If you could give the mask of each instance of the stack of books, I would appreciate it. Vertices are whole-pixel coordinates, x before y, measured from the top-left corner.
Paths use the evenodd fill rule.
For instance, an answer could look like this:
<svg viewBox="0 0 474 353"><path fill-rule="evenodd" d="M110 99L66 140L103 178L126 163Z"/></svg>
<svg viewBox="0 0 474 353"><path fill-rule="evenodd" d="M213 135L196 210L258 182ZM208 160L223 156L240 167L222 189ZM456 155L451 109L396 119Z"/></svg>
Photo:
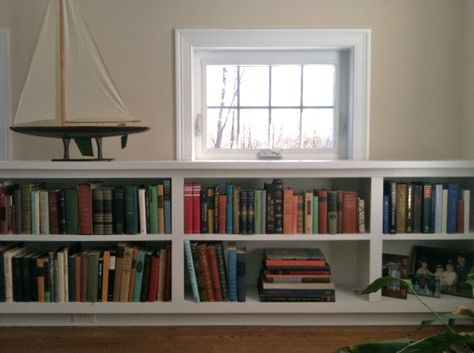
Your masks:
<svg viewBox="0 0 474 353"><path fill-rule="evenodd" d="M260 301L264 302L335 302L335 285L331 281L331 273L330 266L321 250L317 248L287 248L283 249L265 249L264 254L263 265L258 284Z"/></svg>
<svg viewBox="0 0 474 353"><path fill-rule="evenodd" d="M222 301L239 302L246 302L246 249L243 247L238 247L231 241L227 246L225 251L223 242L200 242L185 240L184 245L187 268L194 300L196 303L203 302L218 302Z"/></svg>

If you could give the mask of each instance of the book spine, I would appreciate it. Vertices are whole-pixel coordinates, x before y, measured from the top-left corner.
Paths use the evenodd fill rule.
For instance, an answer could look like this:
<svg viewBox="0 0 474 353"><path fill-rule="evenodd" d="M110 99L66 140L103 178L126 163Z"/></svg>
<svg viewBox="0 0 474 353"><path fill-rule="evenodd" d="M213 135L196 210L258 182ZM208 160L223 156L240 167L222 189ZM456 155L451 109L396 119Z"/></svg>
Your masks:
<svg viewBox="0 0 474 353"><path fill-rule="evenodd" d="M79 234L79 226L78 203L78 194L77 189L70 188L65 190L66 212L66 234ZM59 221L55 221L58 231L59 225L56 223ZM51 197L50 200L51 202Z"/></svg>
<svg viewBox="0 0 474 353"><path fill-rule="evenodd" d="M201 188L200 193L201 193L200 198L200 209L201 207L200 214L201 218L200 227L200 232L198 233L205 234L209 234L209 221L208 217L209 217L208 211L209 203L207 191L205 188Z"/></svg>
<svg viewBox="0 0 474 353"><path fill-rule="evenodd" d="M305 209L304 200L304 196L302 195L296 195L296 232L294 232L300 234L304 233L304 207Z"/></svg>
<svg viewBox="0 0 474 353"><path fill-rule="evenodd" d="M114 231L113 229L114 234L125 234L125 198L124 191L123 187L119 186L113 190L113 225Z"/></svg>
<svg viewBox="0 0 474 353"><path fill-rule="evenodd" d="M431 213L432 191L432 185L430 184L424 184L423 187L423 202L422 207L423 211L422 216L422 232L425 233L430 233L431 217Z"/></svg>
<svg viewBox="0 0 474 353"><path fill-rule="evenodd" d="M313 217L312 221L313 225L312 224L313 234L318 234L319 230L319 200L318 196L313 193ZM341 233L342 231L342 224L341 226ZM342 216L341 219L342 221Z"/></svg>
<svg viewBox="0 0 474 353"><path fill-rule="evenodd" d="M184 187L184 233L187 234L192 234L193 232L193 193L192 184L185 184Z"/></svg>
<svg viewBox="0 0 474 353"><path fill-rule="evenodd" d="M415 188L414 184L410 183L411 184L407 184L407 193L406 214L406 232L409 233L413 233L414 229L414 188Z"/></svg>
<svg viewBox="0 0 474 353"><path fill-rule="evenodd" d="M113 190L111 189L104 189L103 194L103 227L104 233L105 235L109 235L113 234Z"/></svg>
<svg viewBox="0 0 474 353"><path fill-rule="evenodd" d="M192 202L193 204L192 209L193 213L192 222L192 233L199 234L201 230L201 188L202 188L201 184L196 183L192 185Z"/></svg>
<svg viewBox="0 0 474 353"><path fill-rule="evenodd" d="M215 301L223 301L219 271L217 256L216 246L212 244L207 246L206 248L209 270L212 284L213 296Z"/></svg>
<svg viewBox="0 0 474 353"><path fill-rule="evenodd" d="M138 187L135 185L126 185L125 188L125 230L126 234L137 234L139 229L138 220Z"/></svg>
<svg viewBox="0 0 474 353"><path fill-rule="evenodd" d="M159 233L158 224L158 195L157 186L155 185L149 185L148 188L149 199L150 229L150 233L153 234L157 234Z"/></svg>
<svg viewBox="0 0 474 353"><path fill-rule="evenodd" d="M423 198L423 188L421 184L415 184L414 187L414 221L413 232L416 233L421 233L422 229L422 216L423 210L422 212Z"/></svg>
<svg viewBox="0 0 474 353"><path fill-rule="evenodd" d="M168 259L168 252L166 248L161 248L160 251L160 263L159 282L157 300L160 301L165 301L166 283L166 278Z"/></svg>
<svg viewBox="0 0 474 353"><path fill-rule="evenodd" d="M292 206L293 200L293 191L291 188L287 188L284 190L283 197L283 233L286 234L291 234L292 232L293 214Z"/></svg>
<svg viewBox="0 0 474 353"><path fill-rule="evenodd" d="M221 242L216 245L217 261L218 259L219 276L221 285L222 297L224 301L228 301L228 292L227 275L225 262L224 255L224 250L222 242Z"/></svg>
<svg viewBox="0 0 474 353"><path fill-rule="evenodd" d="M358 197L356 192L349 191L343 193L343 233L357 233L358 226L357 225L357 216L358 204L357 199Z"/></svg>
<svg viewBox="0 0 474 353"><path fill-rule="evenodd" d="M92 191L93 203L93 233L97 235L104 235L104 193L103 189L96 188Z"/></svg>
<svg viewBox="0 0 474 353"><path fill-rule="evenodd" d="M88 235L92 234L93 221L92 218L93 213L92 198L92 190L90 184L79 184L78 187L79 212L79 233L83 235ZM59 205L59 199L58 202Z"/></svg>
<svg viewBox="0 0 474 353"><path fill-rule="evenodd" d="M338 221L337 212L337 206L338 192L336 191L328 191L328 230L329 234L336 234L337 232Z"/></svg>
<svg viewBox="0 0 474 353"><path fill-rule="evenodd" d="M147 234L147 213L146 196L146 192L145 187L142 186L138 188L138 205L139 227L139 233L142 234Z"/></svg>
<svg viewBox="0 0 474 353"><path fill-rule="evenodd" d="M163 179L164 205L164 233L167 234L171 234L172 230L171 213L172 213L171 196L171 180L169 179L165 179L164 181Z"/></svg>
<svg viewBox="0 0 474 353"><path fill-rule="evenodd" d="M233 225L232 234L240 234L240 213L241 209L240 200L241 191L240 186L234 186L232 207L233 213L232 212L233 218Z"/></svg>
<svg viewBox="0 0 474 353"><path fill-rule="evenodd" d="M33 188L33 184L28 183L20 185L21 195L21 233L26 234L32 234L31 223L31 193Z"/></svg>
<svg viewBox="0 0 474 353"><path fill-rule="evenodd" d="M145 251L143 250L139 250L137 255L136 264L136 270L134 286L133 291L133 297L131 301L136 302L140 302L142 286L143 286L144 269L145 265Z"/></svg>
<svg viewBox="0 0 474 353"><path fill-rule="evenodd" d="M390 199L390 232L391 234L395 234L397 232L396 227L397 229L397 206L398 208L397 201L397 183L392 181L391 180L388 184Z"/></svg>
<svg viewBox="0 0 474 353"><path fill-rule="evenodd" d="M6 193L0 186L0 234L8 234L9 230L8 221L8 198Z"/></svg>
<svg viewBox="0 0 474 353"><path fill-rule="evenodd" d="M307 234L313 234L313 216L314 218L313 211L313 192L305 192L304 197L304 233Z"/></svg>
<svg viewBox="0 0 474 353"><path fill-rule="evenodd" d="M216 204L215 195L215 188L210 186L207 190L207 211L208 229L208 233L210 234L214 234L216 233L215 222L215 208Z"/></svg>
<svg viewBox="0 0 474 353"><path fill-rule="evenodd" d="M283 189L284 191L283 181L279 179L275 179L273 182L274 186L273 191L274 189L274 220L275 234L279 234L283 233Z"/></svg>
<svg viewBox="0 0 474 353"><path fill-rule="evenodd" d="M228 261L227 273L228 285L228 293L229 301L233 302L237 300L237 248L233 245L229 245L227 257Z"/></svg>
<svg viewBox="0 0 474 353"><path fill-rule="evenodd" d="M226 207L226 233L229 234L233 234L233 205L233 201L234 185L232 184L227 184L226 187L227 204Z"/></svg>
<svg viewBox="0 0 474 353"><path fill-rule="evenodd" d="M383 198L383 234L389 234L389 207L390 199L389 195L384 195Z"/></svg>
<svg viewBox="0 0 474 353"><path fill-rule="evenodd" d="M254 190L249 190L247 191L248 195L247 218L247 230L248 234L254 234L255 232L254 228L255 226L255 212L254 203L255 205L254 198Z"/></svg>
<svg viewBox="0 0 474 353"><path fill-rule="evenodd" d="M201 302L200 301L199 291L197 281L192 254L191 246L190 241L186 239L185 241L184 239L184 248L187 267L191 285L194 301L197 303Z"/></svg>
<svg viewBox="0 0 474 353"><path fill-rule="evenodd" d="M246 302L246 250L243 248L238 248L237 251L236 269L237 275L237 302Z"/></svg>
<svg viewBox="0 0 474 353"><path fill-rule="evenodd" d="M200 265L199 258L198 243L196 242L191 242L191 249L193 262L194 266L194 270L196 275L196 279L198 287L200 301L207 301L206 291L205 290L204 281Z"/></svg>
<svg viewBox="0 0 474 353"><path fill-rule="evenodd" d="M448 184L448 199L447 222L447 233L457 233L457 209L459 194L459 184Z"/></svg>
<svg viewBox="0 0 474 353"><path fill-rule="evenodd" d="M407 205L407 184L403 183L398 183L396 187L397 206L396 217L396 233L406 233L406 227Z"/></svg>
<svg viewBox="0 0 474 353"><path fill-rule="evenodd" d="M240 234L248 234L248 202L249 204L248 195L248 191L246 190L241 190L240 195L240 220L239 218L240 226Z"/></svg>
<svg viewBox="0 0 474 353"><path fill-rule="evenodd" d="M227 223L227 195L223 194L218 196L218 211L219 223L219 227L218 229L220 234L226 234L227 230L226 221Z"/></svg>
<svg viewBox="0 0 474 353"><path fill-rule="evenodd" d="M328 192L325 190L319 190L318 192L319 204L319 233L322 234L327 234L328 232Z"/></svg>
<svg viewBox="0 0 474 353"><path fill-rule="evenodd" d="M362 233L361 234L366 232L365 217L365 200L360 198L358 198L358 229L358 233Z"/></svg>
<svg viewBox="0 0 474 353"><path fill-rule="evenodd" d="M466 189L467 190L462 190L462 199L464 206L464 221L463 219L464 227L464 233L469 233L470 231L470 190Z"/></svg>
<svg viewBox="0 0 474 353"><path fill-rule="evenodd" d="M443 198L442 209L441 229L441 233L446 234L447 232L447 220L448 200L448 191L447 189L443 189L443 193L442 200Z"/></svg>
<svg viewBox="0 0 474 353"><path fill-rule="evenodd" d="M158 184L157 187L157 193L158 213L158 233L161 234L165 234L165 221L164 192L164 188L163 184Z"/></svg>
<svg viewBox="0 0 474 353"><path fill-rule="evenodd" d="M124 250L123 255L121 270L121 280L120 287L119 302L127 302L129 297L130 285L131 274L133 255L133 248L129 246L125 246Z"/></svg>
<svg viewBox="0 0 474 353"><path fill-rule="evenodd" d="M199 263L203 279L204 287L206 294L207 301L215 301L213 287L212 278L210 270L206 248L206 244L199 244L198 249Z"/></svg>
<svg viewBox="0 0 474 353"><path fill-rule="evenodd" d="M50 234L50 230L49 211L49 196L48 191L44 190L39 191L40 201L40 233L43 234Z"/></svg>

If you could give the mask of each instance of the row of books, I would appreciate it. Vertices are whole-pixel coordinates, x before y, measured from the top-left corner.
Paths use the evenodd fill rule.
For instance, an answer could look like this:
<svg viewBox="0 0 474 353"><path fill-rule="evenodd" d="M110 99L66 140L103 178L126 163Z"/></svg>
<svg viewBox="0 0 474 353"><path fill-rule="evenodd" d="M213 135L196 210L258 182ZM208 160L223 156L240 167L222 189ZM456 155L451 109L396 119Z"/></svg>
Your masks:
<svg viewBox="0 0 474 353"><path fill-rule="evenodd" d="M280 249L268 249L264 250L263 267L258 282L258 287L260 300L264 302L335 302L335 284L331 282L331 271L330 266L321 250L317 248L288 248Z"/></svg>
<svg viewBox="0 0 474 353"><path fill-rule="evenodd" d="M186 262L194 301L198 303L206 301L229 301L246 302L246 249L242 247L237 248L234 243L229 243L225 254L224 246L222 242L193 242L185 240L184 245Z"/></svg>
<svg viewBox="0 0 474 353"><path fill-rule="evenodd" d="M144 185L121 185L107 186L102 183L81 183L65 188L49 188L43 183L25 183L17 184L5 182L0 187L0 234L82 234L86 235L95 234L171 234L171 184L169 178L152 184Z"/></svg>
<svg viewBox="0 0 474 353"><path fill-rule="evenodd" d="M0 244L0 301L7 302L139 302L171 301L171 247L168 243L157 249L145 248L119 243L115 249L95 249L81 250L65 246L48 252L32 250L20 244L10 243Z"/></svg>
<svg viewBox="0 0 474 353"><path fill-rule="evenodd" d="M224 193L220 192L217 186L207 187L197 182L184 184L184 227L185 233L255 234L310 234L365 233L365 201L359 197L358 192L337 190L315 190L304 192L296 192L290 187L285 188L282 180L276 179L271 183L266 183L263 189L247 189L230 183L226 184Z"/></svg>
<svg viewBox="0 0 474 353"><path fill-rule="evenodd" d="M470 190L462 190L458 184L454 183L445 184L424 182L417 183L386 181L384 187L383 214L383 233L387 234L404 233L468 233L470 221Z"/></svg>

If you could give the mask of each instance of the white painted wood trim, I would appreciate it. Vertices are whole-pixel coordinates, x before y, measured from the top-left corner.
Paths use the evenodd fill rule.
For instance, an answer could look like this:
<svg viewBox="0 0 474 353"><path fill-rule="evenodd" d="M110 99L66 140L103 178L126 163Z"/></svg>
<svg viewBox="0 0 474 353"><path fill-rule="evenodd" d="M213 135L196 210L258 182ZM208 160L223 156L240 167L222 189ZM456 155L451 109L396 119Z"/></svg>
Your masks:
<svg viewBox="0 0 474 353"><path fill-rule="evenodd" d="M12 121L11 113L10 74L9 51L9 31L7 30L0 29L0 140L0 160L8 160L12 158L11 134L9 128Z"/></svg>
<svg viewBox="0 0 474 353"><path fill-rule="evenodd" d="M228 29L175 29L176 99L176 148L178 160L194 160L194 146L193 142L195 118L193 88L193 58L196 50L217 48L224 49L254 49L258 48L279 49L298 49L305 48L312 49L320 47L331 49L349 49L352 53L352 58L355 69L352 73L352 84L354 99L351 106L355 124L352 138L349 142L352 148L349 158L359 160L368 159L369 155L370 66L370 51L371 29L296 29L256 30L244 29L240 30Z"/></svg>

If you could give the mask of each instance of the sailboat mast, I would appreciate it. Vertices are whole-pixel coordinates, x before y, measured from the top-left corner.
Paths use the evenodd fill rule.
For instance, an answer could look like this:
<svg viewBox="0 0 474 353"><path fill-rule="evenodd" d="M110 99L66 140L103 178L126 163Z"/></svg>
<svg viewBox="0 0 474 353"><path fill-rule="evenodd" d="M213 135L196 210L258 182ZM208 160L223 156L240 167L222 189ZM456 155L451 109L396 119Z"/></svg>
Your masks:
<svg viewBox="0 0 474 353"><path fill-rule="evenodd" d="M65 75L65 35L64 30L65 26L64 21L64 0L59 0L59 4L60 34L60 68L60 93L61 115L60 113L61 119L61 125L65 125L66 121L66 98Z"/></svg>

